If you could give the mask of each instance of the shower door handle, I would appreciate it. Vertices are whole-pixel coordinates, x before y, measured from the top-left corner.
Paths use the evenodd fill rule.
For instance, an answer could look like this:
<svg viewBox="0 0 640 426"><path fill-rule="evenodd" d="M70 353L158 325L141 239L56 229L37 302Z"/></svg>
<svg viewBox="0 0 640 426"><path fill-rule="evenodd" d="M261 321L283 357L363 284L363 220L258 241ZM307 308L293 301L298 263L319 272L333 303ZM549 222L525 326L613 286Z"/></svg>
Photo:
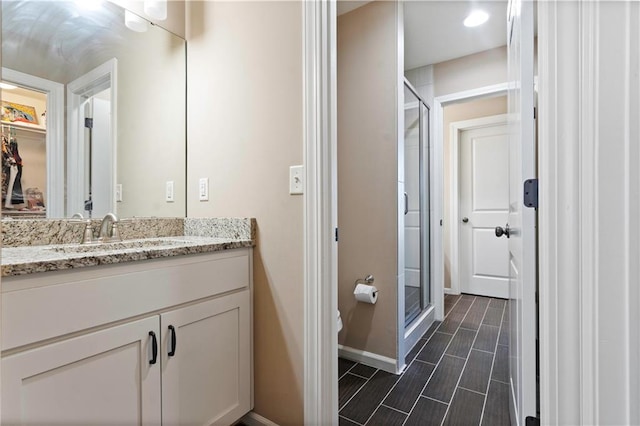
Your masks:
<svg viewBox="0 0 640 426"><path fill-rule="evenodd" d="M404 215L407 215L408 213L409 203L408 199L408 195L405 191L404 194L404 200L405 204L404 209Z"/></svg>

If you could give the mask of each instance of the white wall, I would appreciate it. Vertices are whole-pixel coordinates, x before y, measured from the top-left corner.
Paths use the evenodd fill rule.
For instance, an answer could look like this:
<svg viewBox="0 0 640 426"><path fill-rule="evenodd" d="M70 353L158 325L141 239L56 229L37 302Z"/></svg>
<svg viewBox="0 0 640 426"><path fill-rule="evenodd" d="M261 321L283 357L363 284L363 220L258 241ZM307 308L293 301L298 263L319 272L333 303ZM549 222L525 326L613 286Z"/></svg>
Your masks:
<svg viewBox="0 0 640 426"><path fill-rule="evenodd" d="M255 412L281 425L303 425L304 311L303 300L303 196L289 196L289 167L303 162L303 66L302 2L192 2L188 3L187 17L188 57L188 213L190 217L252 217L257 219L258 232L254 258L254 308ZM209 202L198 201L198 179L207 176L210 182Z"/></svg>

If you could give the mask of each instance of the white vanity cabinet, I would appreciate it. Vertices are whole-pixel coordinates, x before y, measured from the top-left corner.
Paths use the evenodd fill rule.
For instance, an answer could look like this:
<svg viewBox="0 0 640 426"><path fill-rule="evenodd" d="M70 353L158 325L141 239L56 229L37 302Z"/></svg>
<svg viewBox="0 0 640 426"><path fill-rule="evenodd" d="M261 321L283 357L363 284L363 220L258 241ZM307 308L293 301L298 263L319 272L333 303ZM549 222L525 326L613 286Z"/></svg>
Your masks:
<svg viewBox="0 0 640 426"><path fill-rule="evenodd" d="M251 248L220 252L54 273L47 280L46 274L3 279L2 364L1 386L2 395L1 424L135 424L194 425L231 424L252 409ZM23 309L30 309L32 320L24 324Z"/></svg>

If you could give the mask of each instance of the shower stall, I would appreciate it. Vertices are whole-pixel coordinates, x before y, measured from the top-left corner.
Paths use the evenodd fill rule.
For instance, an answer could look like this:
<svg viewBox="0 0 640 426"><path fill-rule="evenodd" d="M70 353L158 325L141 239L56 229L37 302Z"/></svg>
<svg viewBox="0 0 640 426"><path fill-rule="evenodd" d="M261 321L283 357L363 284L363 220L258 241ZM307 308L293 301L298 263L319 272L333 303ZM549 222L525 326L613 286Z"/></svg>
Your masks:
<svg viewBox="0 0 640 426"><path fill-rule="evenodd" d="M410 327L431 305L432 298L431 291L430 244L430 166L429 140L430 128L430 108L406 78L404 88L404 157L398 160L404 162L404 219L405 285L404 289L405 297L405 328Z"/></svg>

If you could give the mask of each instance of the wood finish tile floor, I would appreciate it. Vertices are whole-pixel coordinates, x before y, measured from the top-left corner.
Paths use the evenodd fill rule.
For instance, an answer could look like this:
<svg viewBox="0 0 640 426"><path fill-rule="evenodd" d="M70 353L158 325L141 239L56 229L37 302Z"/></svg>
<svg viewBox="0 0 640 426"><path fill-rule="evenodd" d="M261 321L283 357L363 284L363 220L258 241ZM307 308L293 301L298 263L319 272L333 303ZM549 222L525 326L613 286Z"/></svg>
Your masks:
<svg viewBox="0 0 640 426"><path fill-rule="evenodd" d="M445 321L434 323L406 358L407 367L402 375L395 375L344 359L339 359L339 420L341 426L356 425L472 425L493 426L510 425L509 411L508 360L507 336L508 316L505 300L469 295L445 295Z"/></svg>

